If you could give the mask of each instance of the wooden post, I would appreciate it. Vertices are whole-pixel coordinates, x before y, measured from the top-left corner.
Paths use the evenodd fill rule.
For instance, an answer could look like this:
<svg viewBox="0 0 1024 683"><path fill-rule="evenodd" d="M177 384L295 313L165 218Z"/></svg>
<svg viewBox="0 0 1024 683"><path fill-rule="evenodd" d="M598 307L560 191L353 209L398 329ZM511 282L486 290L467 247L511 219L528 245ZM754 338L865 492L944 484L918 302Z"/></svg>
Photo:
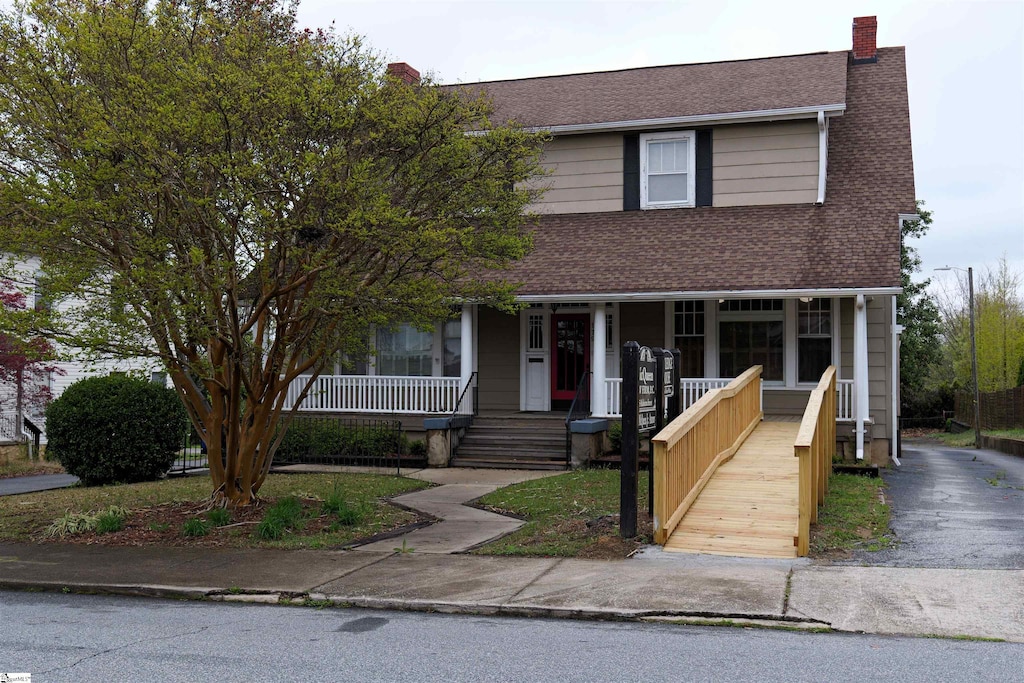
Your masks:
<svg viewBox="0 0 1024 683"><path fill-rule="evenodd" d="M637 503L638 429L638 376L639 344L633 340L623 345L621 401L622 425L620 485L620 535L624 538L634 538L637 532Z"/></svg>

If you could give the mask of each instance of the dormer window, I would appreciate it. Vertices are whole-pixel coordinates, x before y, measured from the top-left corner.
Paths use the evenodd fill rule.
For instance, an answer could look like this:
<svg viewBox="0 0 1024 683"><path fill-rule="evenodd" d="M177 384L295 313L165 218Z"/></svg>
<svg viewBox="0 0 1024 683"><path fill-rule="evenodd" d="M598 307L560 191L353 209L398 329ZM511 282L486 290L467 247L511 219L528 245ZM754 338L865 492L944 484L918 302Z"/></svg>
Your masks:
<svg viewBox="0 0 1024 683"><path fill-rule="evenodd" d="M640 209L689 207L695 205L695 166L696 144L694 131L676 131L640 135Z"/></svg>

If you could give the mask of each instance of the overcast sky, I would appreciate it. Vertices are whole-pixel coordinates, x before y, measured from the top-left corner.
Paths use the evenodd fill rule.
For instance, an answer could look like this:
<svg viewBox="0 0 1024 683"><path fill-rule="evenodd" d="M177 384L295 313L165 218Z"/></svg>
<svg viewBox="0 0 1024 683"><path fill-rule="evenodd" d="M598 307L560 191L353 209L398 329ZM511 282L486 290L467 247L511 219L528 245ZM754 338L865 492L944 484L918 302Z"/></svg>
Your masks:
<svg viewBox="0 0 1024 683"><path fill-rule="evenodd" d="M446 83L504 79L654 65L711 61L850 49L853 16L878 15L878 46L906 46L917 196L935 213L932 231L916 245L924 261L925 274L941 281L950 274L929 272L943 265L993 267L1004 253L1015 271L1024 273L1024 1L903 2L898 0L847 2L600 2L589 0L418 2L303 0L298 17L305 26L334 26L361 34L391 61L404 61Z"/></svg>

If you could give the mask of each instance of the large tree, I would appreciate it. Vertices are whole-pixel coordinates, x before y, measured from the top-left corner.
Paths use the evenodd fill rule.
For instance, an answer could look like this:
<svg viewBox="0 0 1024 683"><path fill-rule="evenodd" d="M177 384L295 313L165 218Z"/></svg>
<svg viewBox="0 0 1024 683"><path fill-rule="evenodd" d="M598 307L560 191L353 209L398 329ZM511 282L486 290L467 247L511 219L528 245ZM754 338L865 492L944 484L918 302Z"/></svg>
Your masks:
<svg viewBox="0 0 1024 683"><path fill-rule="evenodd" d="M920 396L924 392L931 368L936 359L940 346L940 320L938 308L927 291L930 284L930 278L916 283L913 276L921 270L921 260L916 250L907 240L920 239L932 225L932 212L924 209L924 201L917 200L919 219L902 223L901 242L901 279L902 293L897 296L897 322L904 327L900 342L900 380L901 402L905 409L901 412L905 416L909 414L906 407L915 405Z"/></svg>
<svg viewBox="0 0 1024 683"><path fill-rule="evenodd" d="M393 79L360 40L296 27L295 6L270 0L24 0L0 20L0 221L4 222L0 251L41 257L49 297L74 296L82 302L48 331L64 343L118 356L155 356L165 365L195 427L206 435L215 500L241 506L255 501L289 417L284 408L288 385L303 381L303 397L317 374L341 352L362 348L369 327L405 321L420 325L450 316L452 302L471 300L510 305L512 286L472 276L520 259L529 247L523 211L536 195L523 183L537 173L540 136L489 121L489 102L454 90Z"/></svg>
<svg viewBox="0 0 1024 683"><path fill-rule="evenodd" d="M0 332L0 410L14 410L16 434L26 414L40 415L52 397L49 382L51 375L60 371L54 362L56 355L53 345L47 340L38 336L24 336L18 333L19 329L30 329L34 311L28 310L26 295L11 280L0 278L0 321L4 322Z"/></svg>

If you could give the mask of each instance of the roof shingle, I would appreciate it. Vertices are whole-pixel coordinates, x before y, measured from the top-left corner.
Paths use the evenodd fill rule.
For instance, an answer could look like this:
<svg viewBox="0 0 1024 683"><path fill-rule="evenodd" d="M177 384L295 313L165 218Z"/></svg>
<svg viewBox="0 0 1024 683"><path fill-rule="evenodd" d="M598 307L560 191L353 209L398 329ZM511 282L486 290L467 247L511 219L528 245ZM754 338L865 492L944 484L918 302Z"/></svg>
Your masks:
<svg viewBox="0 0 1024 683"><path fill-rule="evenodd" d="M536 221L533 252L509 270L493 276L522 283L520 295L554 295L795 289L899 287L900 281L898 214L916 212L904 49L900 48L879 49L877 63L851 66L843 78L847 113L830 121L827 196L824 205L721 207L538 216Z"/></svg>
<svg viewBox="0 0 1024 683"><path fill-rule="evenodd" d="M755 111L843 104L846 93L846 52L832 52L762 59L653 67L451 86L476 91L485 90L494 102L496 121L514 120L525 126L541 127Z"/></svg>

